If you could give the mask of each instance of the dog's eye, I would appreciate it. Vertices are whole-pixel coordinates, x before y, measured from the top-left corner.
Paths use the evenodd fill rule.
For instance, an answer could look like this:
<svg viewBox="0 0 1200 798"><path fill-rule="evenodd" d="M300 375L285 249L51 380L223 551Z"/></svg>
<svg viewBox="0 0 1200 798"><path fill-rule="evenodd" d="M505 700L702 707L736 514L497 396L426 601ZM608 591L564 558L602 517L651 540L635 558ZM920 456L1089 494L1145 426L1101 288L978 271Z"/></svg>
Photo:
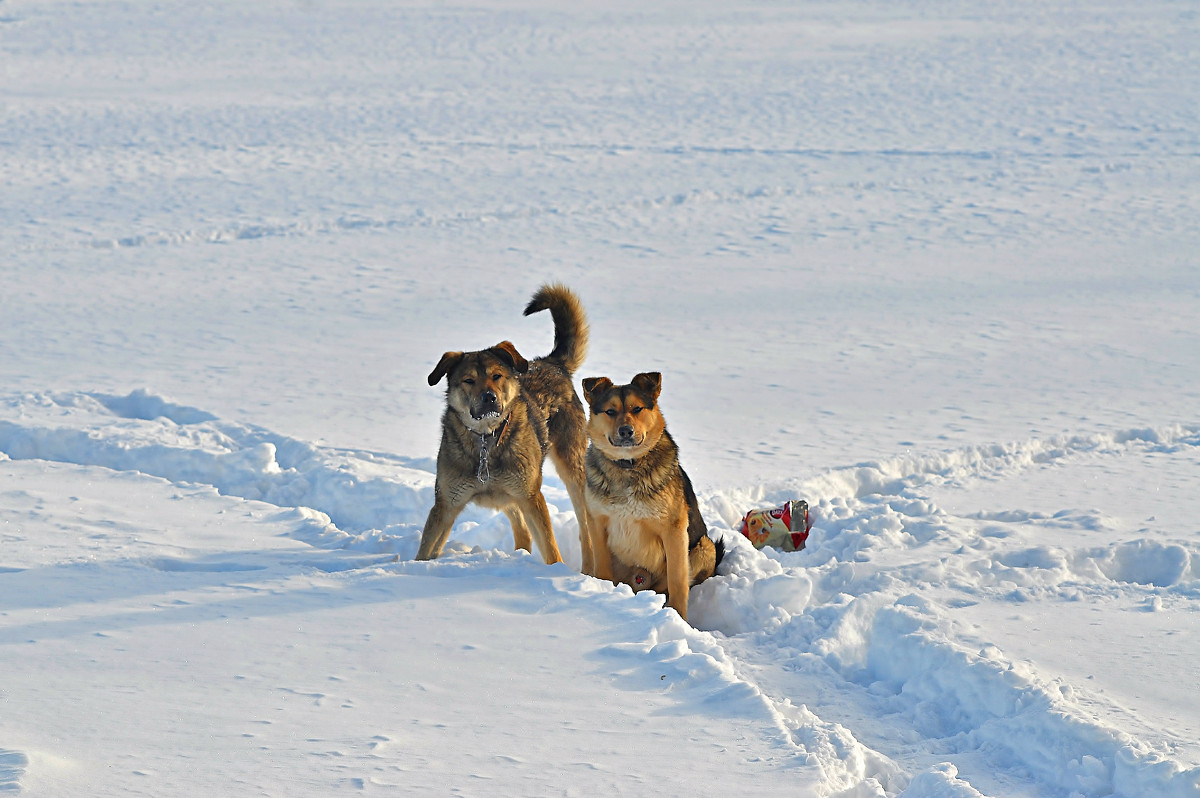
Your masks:
<svg viewBox="0 0 1200 798"><path fill-rule="evenodd" d="M637 415L641 413L644 408L640 407L634 407L631 409L631 413L636 416Z"/></svg>
<svg viewBox="0 0 1200 798"><path fill-rule="evenodd" d="M614 409L609 408L611 409L604 411L607 415L611 417L615 417L617 415L617 411Z"/></svg>
<svg viewBox="0 0 1200 798"><path fill-rule="evenodd" d="M463 383L467 385L474 385L475 383L475 379L473 378L467 378L463 380Z"/></svg>
<svg viewBox="0 0 1200 798"><path fill-rule="evenodd" d="M503 375L499 373L497 373L493 375L492 379L497 382L501 380Z"/></svg>

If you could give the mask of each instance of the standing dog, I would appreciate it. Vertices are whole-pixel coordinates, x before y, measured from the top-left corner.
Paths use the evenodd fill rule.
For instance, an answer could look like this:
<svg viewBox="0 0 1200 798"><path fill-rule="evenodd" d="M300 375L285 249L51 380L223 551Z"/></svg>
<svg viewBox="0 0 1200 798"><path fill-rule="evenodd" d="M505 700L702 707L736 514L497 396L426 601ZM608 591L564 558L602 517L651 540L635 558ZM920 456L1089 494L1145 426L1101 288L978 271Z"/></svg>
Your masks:
<svg viewBox="0 0 1200 798"><path fill-rule="evenodd" d="M590 413L587 430L591 441L586 460L587 494L596 577L628 582L637 590L649 588L667 594L667 602L686 622L690 588L713 574L724 553L723 543L709 539L691 482L679 463L677 446L667 431L658 403L661 385L660 373L645 373L636 375L629 385L615 385L607 378L587 378L582 382Z"/></svg>
<svg viewBox="0 0 1200 798"><path fill-rule="evenodd" d="M511 523L516 548L531 551L531 529L546 563L562 562L541 488L544 459L549 454L570 496L579 523L584 572L593 571L585 498L586 416L571 379L585 357L588 335L587 321L578 297L561 285L545 285L537 291L525 309L525 315L549 309L555 326L555 343L547 356L527 362L509 341L475 352L446 352L427 378L431 387L447 377L447 404L442 421L442 435L438 454L434 502L423 529L417 560L435 559L441 552L456 518L469 501L503 511Z"/></svg>

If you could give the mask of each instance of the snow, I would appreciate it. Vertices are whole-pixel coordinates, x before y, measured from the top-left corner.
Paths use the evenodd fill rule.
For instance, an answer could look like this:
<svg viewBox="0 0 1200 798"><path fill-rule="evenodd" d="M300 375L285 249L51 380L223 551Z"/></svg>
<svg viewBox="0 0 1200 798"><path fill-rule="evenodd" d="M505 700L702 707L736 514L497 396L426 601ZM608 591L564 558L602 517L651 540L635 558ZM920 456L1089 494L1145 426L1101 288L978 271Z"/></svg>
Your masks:
<svg viewBox="0 0 1200 798"><path fill-rule="evenodd" d="M1200 109L1200 14L1186 1L760 3L491 0L456 6L438 2L3 0L0 4L0 743L0 792L32 796L421 794L533 795L781 793L846 798L1169 798L1200 796L1200 565ZM663 372L663 408L709 525L729 549L718 575L692 591L690 627L656 597L578 575L577 525L562 483L548 470L545 490L565 564L513 551L506 518L476 507L462 514L441 560L413 561L431 494L443 394L424 379L442 352L511 340L526 357L550 350L550 320L520 310L545 280L564 281L581 296L593 329L582 377ZM804 552L757 551L734 531L743 512L799 497L811 503L816 523Z"/></svg>

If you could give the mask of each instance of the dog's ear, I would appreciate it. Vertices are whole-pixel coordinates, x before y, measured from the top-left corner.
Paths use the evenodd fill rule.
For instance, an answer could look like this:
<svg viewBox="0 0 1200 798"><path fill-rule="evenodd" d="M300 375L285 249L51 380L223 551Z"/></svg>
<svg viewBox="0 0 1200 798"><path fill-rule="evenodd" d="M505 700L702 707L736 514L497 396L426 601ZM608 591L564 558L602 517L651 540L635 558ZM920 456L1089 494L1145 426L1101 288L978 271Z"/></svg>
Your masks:
<svg viewBox="0 0 1200 798"><path fill-rule="evenodd" d="M445 375L456 367L462 360L464 356L464 352L445 352L438 363L428 377L428 384L432 386L436 385Z"/></svg>
<svg viewBox="0 0 1200 798"><path fill-rule="evenodd" d="M651 372L647 373L640 373L634 377L631 384L649 398L651 402L656 402L661 390L661 374L658 372Z"/></svg>
<svg viewBox="0 0 1200 798"><path fill-rule="evenodd" d="M503 341L491 348L490 351L509 364L512 369L519 374L523 374L527 372L529 365L528 361L519 353L511 342L507 341Z"/></svg>
<svg viewBox="0 0 1200 798"><path fill-rule="evenodd" d="M593 395L608 390L613 386L612 381L606 377L583 378L582 383L585 397L590 405Z"/></svg>

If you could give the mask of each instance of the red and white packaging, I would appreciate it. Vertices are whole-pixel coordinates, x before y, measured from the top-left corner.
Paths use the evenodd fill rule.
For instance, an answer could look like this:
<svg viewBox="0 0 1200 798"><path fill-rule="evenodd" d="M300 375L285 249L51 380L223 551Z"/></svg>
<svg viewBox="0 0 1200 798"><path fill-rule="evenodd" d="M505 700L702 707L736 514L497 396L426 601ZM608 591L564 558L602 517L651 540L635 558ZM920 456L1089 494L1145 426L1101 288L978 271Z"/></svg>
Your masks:
<svg viewBox="0 0 1200 798"><path fill-rule="evenodd" d="M742 520L740 529L741 533L749 539L756 548L770 546L782 551L798 551L804 549L812 524L807 502L802 500L791 500L776 508L752 510L746 513Z"/></svg>

